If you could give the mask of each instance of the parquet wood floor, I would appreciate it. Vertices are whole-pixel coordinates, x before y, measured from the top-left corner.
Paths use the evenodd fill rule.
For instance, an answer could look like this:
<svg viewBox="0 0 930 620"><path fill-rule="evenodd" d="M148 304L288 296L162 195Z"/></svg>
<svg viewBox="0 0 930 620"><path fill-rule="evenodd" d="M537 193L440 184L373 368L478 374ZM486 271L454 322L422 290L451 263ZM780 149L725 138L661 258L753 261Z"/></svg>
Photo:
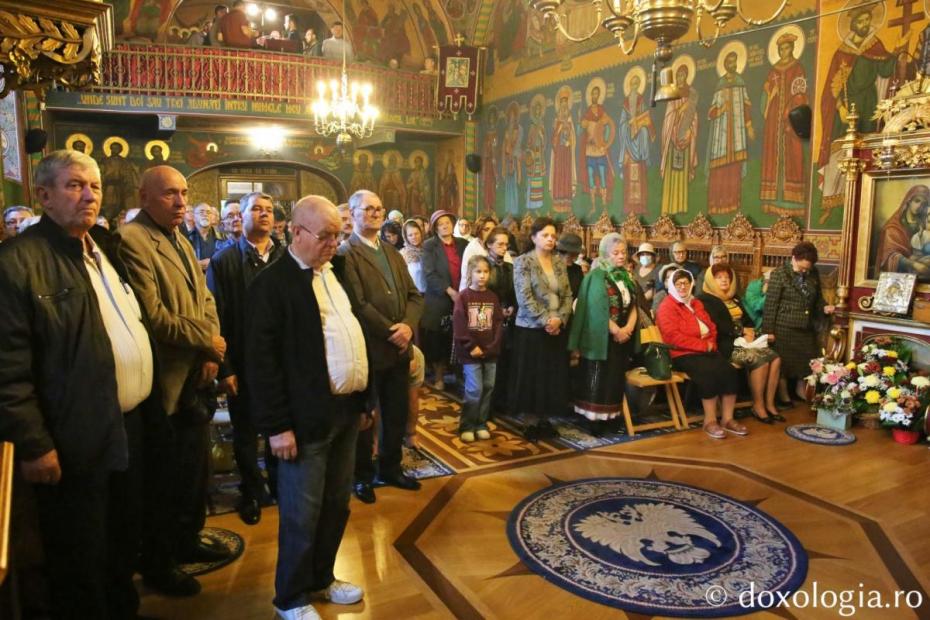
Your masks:
<svg viewBox="0 0 930 620"><path fill-rule="evenodd" d="M352 514L336 567L337 576L365 587L365 602L351 606L318 605L323 618L383 619L412 618L624 618L624 613L579 598L529 573L509 547L505 531L506 516L520 499L552 482L596 476L649 476L701 486L757 505L794 531L811 558L806 590L815 579L821 589L875 588L889 596L898 589L922 591L924 606L920 609L858 610L854 618L930 618L930 450L925 446L898 446L884 430L854 429L859 441L847 447L824 447L793 440L784 434L784 425L765 426L750 420L751 436L714 442L699 430L670 434L582 453L569 452L426 481L418 493L379 488L377 504L367 506L353 500ZM204 593L192 599L168 599L146 592L141 613L162 618L244 620L271 620L277 525L276 509L266 509L260 525L245 527L234 513L212 518L209 524L234 530L244 537L247 547L244 556L226 568L201 577ZM834 609L785 609L749 617L814 619L839 617ZM789 423L808 422L808 412L798 409L788 413Z"/></svg>

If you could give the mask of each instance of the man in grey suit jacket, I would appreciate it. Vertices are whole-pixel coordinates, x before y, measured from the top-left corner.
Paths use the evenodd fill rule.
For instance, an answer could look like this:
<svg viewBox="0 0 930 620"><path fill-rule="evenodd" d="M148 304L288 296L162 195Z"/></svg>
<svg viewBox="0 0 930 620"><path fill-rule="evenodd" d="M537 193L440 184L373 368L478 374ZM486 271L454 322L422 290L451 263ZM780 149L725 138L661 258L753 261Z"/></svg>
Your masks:
<svg viewBox="0 0 930 620"><path fill-rule="evenodd" d="M142 571L147 585L167 594L192 596L200 590L198 582L177 569L177 562L210 561L225 557L226 552L203 544L198 535L205 522L205 505L208 469L210 412L204 402L203 389L212 385L226 350L225 340L221 337L215 304L190 243L178 230L185 213L187 184L183 174L169 166L157 166L146 171L141 179L140 195L141 213L121 230L123 241L121 252L130 280L150 318L159 363L158 372L163 392L163 405L170 419L169 429L146 429L146 449L153 457L146 460L160 465L158 469L147 472L146 496L148 523L144 531Z"/></svg>
<svg viewBox="0 0 930 620"><path fill-rule="evenodd" d="M366 334L370 364L373 371L373 386L381 412L381 439L379 443L379 482L414 491L420 487L417 481L404 475L401 469L402 446L409 404L408 386L411 345L423 308L423 299L412 280L403 257L394 247L380 242L378 234L384 219L384 209L379 196L367 190L360 190L350 197L349 205L354 224L354 231L348 240L348 248L344 250L346 290L353 308ZM373 442L373 430L359 432L356 463L354 492L359 499L367 503L375 502L373 487L375 473L371 457Z"/></svg>

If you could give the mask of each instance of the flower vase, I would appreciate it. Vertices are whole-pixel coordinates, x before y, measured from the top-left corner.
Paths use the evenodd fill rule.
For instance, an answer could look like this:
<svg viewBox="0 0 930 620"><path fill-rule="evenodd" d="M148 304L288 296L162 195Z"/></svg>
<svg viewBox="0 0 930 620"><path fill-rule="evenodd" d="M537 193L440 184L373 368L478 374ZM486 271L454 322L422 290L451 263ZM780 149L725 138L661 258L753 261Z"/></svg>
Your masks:
<svg viewBox="0 0 930 620"><path fill-rule="evenodd" d="M895 442L905 445L912 445L917 443L920 438L920 432L916 430L903 429L899 428L892 428L892 435Z"/></svg>
<svg viewBox="0 0 930 620"><path fill-rule="evenodd" d="M852 421L852 415L848 413L844 413L833 409L817 409L817 424L826 427L841 431L847 430L851 427Z"/></svg>

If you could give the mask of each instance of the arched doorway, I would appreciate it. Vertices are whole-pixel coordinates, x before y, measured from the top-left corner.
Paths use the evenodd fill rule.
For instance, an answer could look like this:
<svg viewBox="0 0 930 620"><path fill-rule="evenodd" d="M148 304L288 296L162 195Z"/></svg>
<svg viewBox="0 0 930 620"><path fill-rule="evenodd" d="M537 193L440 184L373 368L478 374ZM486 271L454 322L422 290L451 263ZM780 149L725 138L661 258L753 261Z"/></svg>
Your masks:
<svg viewBox="0 0 930 620"><path fill-rule="evenodd" d="M189 194L188 200L192 205L204 202L219 208L228 200L235 200L252 191L261 191L272 196L276 205L283 208L289 213L293 205L300 197L310 194L324 195L335 204L345 202L347 195L346 188L340 180L328 171L305 164L283 160L253 160L221 163L200 169L188 176Z"/></svg>

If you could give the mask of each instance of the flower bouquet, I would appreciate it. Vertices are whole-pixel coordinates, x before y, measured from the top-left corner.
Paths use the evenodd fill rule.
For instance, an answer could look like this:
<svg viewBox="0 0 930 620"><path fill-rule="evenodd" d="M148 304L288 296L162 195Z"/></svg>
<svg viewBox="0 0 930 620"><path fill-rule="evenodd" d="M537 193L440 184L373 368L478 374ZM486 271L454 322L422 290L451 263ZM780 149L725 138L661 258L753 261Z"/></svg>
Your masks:
<svg viewBox="0 0 930 620"><path fill-rule="evenodd" d="M911 444L918 442L924 424L927 408L930 403L930 378L922 375L914 375L906 385L889 388L880 404L879 415L882 425L892 429L895 440L900 443Z"/></svg>

